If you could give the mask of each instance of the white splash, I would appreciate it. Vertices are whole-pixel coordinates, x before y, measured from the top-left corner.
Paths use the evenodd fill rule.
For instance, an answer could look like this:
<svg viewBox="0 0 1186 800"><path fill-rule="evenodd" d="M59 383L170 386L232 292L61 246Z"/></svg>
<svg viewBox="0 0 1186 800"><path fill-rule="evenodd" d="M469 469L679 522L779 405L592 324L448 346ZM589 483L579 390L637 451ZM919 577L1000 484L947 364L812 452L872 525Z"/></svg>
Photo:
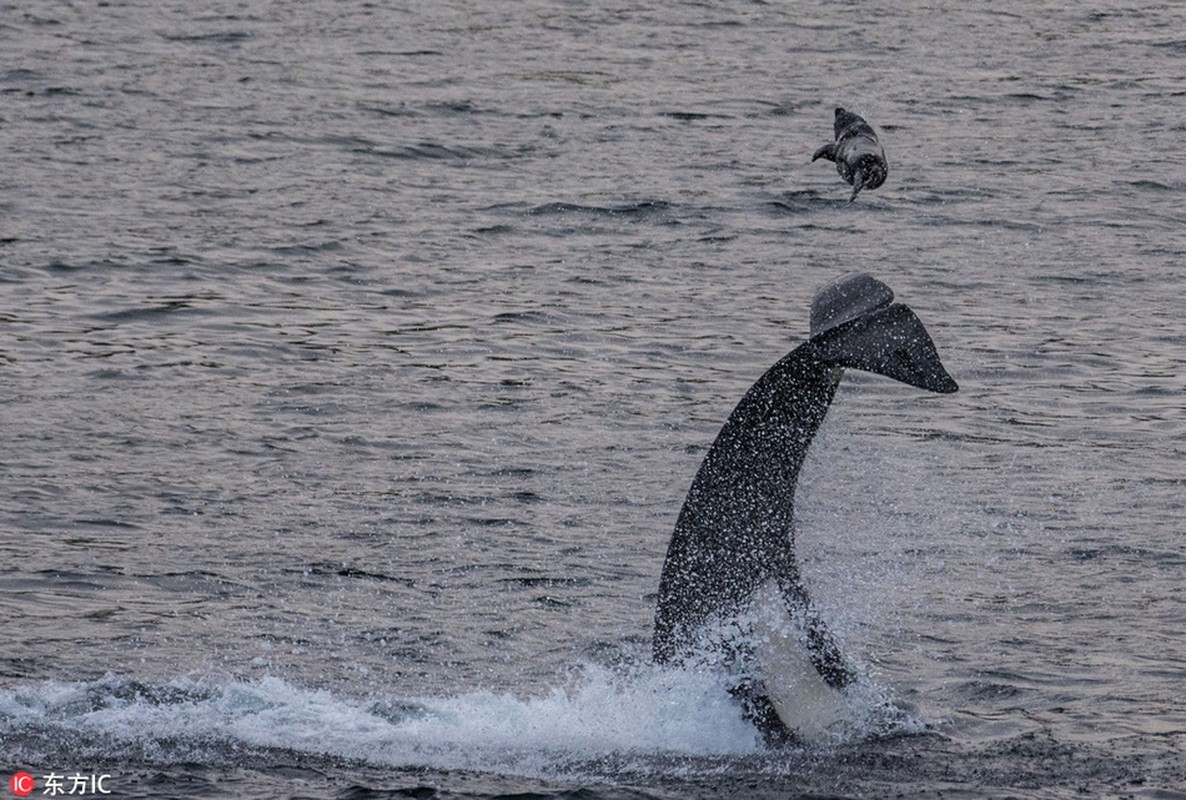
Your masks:
<svg viewBox="0 0 1186 800"><path fill-rule="evenodd" d="M195 754L214 748L233 753L252 748L291 750L317 757L353 759L382 766L495 772L533 777L582 774L602 762L644 770L683 759L729 759L763 753L761 739L728 692L725 678L716 671L664 669L649 665L621 671L587 663L580 668L569 686L553 688L538 697L478 690L445 697L407 698L394 693L375 702L345 697L328 690L304 688L272 676L250 681L177 680L165 685L148 685L110 675L99 681L74 684L53 683L0 691L0 739L33 731L56 731L84 741L114 743L140 754L167 760L183 757L187 741Z"/></svg>

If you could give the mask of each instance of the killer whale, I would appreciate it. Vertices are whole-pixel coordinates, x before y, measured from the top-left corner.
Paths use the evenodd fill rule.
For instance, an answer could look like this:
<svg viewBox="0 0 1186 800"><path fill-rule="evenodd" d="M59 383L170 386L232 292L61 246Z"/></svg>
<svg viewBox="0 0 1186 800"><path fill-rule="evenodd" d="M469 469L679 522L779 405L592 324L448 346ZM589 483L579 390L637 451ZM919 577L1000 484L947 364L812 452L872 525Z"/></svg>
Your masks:
<svg viewBox="0 0 1186 800"><path fill-rule="evenodd" d="M653 660L660 664L681 664L697 659L724 666L736 679L733 691L747 716L771 743L807 738L828 726L826 719L815 728L797 719L806 691L820 697L841 693L856 681L857 674L814 609L795 560L793 502L798 472L847 367L874 372L928 391L950 394L959 388L942 365L933 342L919 318L906 306L895 302L891 288L866 273L844 275L819 289L812 303L809 339L774 364L745 394L722 427L699 468L678 517L662 569L652 640ZM778 670L797 660L805 680L777 678Z"/></svg>
<svg viewBox="0 0 1186 800"><path fill-rule="evenodd" d="M813 162L822 157L835 163L839 175L853 187L850 203L863 188L876 189L883 184L888 174L888 168L883 148L873 128L860 116L837 106L834 113L834 141L819 148L812 157Z"/></svg>

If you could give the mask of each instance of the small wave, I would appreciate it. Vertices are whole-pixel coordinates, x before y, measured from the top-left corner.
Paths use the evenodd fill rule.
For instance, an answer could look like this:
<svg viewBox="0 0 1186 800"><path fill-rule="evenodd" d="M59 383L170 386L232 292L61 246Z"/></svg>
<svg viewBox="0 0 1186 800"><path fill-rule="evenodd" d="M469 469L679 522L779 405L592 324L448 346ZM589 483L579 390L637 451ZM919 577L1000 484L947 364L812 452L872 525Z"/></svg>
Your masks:
<svg viewBox="0 0 1186 800"><path fill-rule="evenodd" d="M178 311L184 311L192 308L192 300L185 298L174 298L161 301L152 305L138 305L134 307L101 312L92 315L93 319L111 322L150 321L160 316Z"/></svg>
<svg viewBox="0 0 1186 800"><path fill-rule="evenodd" d="M399 160L458 162L466 163L483 160L509 160L530 152L531 147L525 147L517 150L490 145L470 145L448 144L436 141L424 140L395 147L384 147L368 142L355 143L350 149L357 154Z"/></svg>
<svg viewBox="0 0 1186 800"><path fill-rule="evenodd" d="M818 190L810 189L783 192L778 198L769 201L769 208L775 213L801 213L820 210L829 207L844 207L849 205L847 198L843 200L828 196Z"/></svg>
<svg viewBox="0 0 1186 800"><path fill-rule="evenodd" d="M637 202L610 206L585 205L566 202L551 202L530 208L528 214L534 216L576 214L611 217L644 218L669 211L672 207L671 203L661 200L642 200Z"/></svg>
<svg viewBox="0 0 1186 800"><path fill-rule="evenodd" d="M1135 189L1159 192L1167 192L1180 193L1183 189L1183 184L1179 183L1171 183L1149 179L1140 179L1129 182L1129 185Z"/></svg>
<svg viewBox="0 0 1186 800"><path fill-rule="evenodd" d="M1160 42L1154 42L1150 44L1151 47L1173 51L1176 53L1182 53L1186 54L1186 39L1172 39Z"/></svg>
<svg viewBox="0 0 1186 800"><path fill-rule="evenodd" d="M660 112L660 116L669 118L683 122L692 122L708 120L723 120L732 119L728 114L697 112L681 111L670 111L666 112Z"/></svg>
<svg viewBox="0 0 1186 800"><path fill-rule="evenodd" d="M220 31L191 34L177 34L165 33L159 34L164 41L174 43L200 43L223 44L236 44L251 39L253 34L246 31L233 31Z"/></svg>

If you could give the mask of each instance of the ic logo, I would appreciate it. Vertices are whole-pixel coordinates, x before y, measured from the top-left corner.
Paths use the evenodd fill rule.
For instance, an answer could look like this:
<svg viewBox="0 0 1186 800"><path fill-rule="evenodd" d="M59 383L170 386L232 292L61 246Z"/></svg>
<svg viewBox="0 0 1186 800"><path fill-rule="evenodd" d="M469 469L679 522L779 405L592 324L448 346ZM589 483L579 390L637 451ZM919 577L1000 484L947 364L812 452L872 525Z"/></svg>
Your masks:
<svg viewBox="0 0 1186 800"><path fill-rule="evenodd" d="M16 772L10 779L10 788L13 793L20 797L26 797L34 792L35 784L34 777L30 774L26 772Z"/></svg>

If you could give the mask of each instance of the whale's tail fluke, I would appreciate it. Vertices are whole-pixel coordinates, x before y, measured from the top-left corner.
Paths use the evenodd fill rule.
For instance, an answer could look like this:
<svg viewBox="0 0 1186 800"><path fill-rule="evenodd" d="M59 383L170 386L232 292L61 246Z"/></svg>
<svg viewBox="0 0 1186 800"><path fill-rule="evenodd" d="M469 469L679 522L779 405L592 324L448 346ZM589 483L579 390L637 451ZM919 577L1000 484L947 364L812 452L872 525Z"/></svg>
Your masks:
<svg viewBox="0 0 1186 800"><path fill-rule="evenodd" d="M893 302L893 291L864 272L844 276L828 284L818 292L813 303L811 317L812 338L817 339L826 359L842 367L859 369L883 375L915 387L939 393L957 392L958 385L943 367L933 341L920 320L907 306Z"/></svg>

